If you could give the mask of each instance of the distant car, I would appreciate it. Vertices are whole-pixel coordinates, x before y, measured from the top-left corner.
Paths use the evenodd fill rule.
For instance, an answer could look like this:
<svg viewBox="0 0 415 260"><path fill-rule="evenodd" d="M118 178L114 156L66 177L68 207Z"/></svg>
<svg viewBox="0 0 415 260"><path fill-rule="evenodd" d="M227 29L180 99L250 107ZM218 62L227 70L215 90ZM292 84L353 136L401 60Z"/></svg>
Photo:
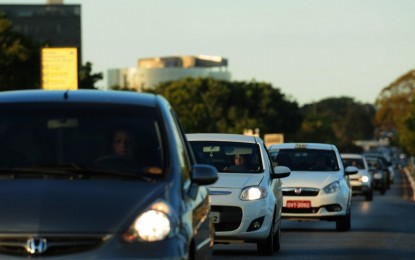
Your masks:
<svg viewBox="0 0 415 260"><path fill-rule="evenodd" d="M331 144L313 143L282 143L269 146L269 151L272 159L275 165L283 165L291 168L291 174L283 182L283 198L284 202L283 206L282 215L283 219L300 220L320 220L335 221L337 231L348 231L351 227L351 202L352 192L349 181L348 176L358 172L357 168L353 166L344 167L340 155L336 146Z"/></svg>
<svg viewBox="0 0 415 260"><path fill-rule="evenodd" d="M212 166L197 164L176 116L169 104L163 97L157 95L127 92L82 90L72 91L52 91L35 90L31 91L12 91L0 93L0 197L0 258L22 257L27 258L101 259L114 258L200 259L209 257L213 246L214 230L209 218L210 210L207 185L217 181L217 171ZM112 130L121 126L131 129L131 136L121 142L137 152L126 156L109 153L105 148L121 141L116 139L107 139Z"/></svg>
<svg viewBox="0 0 415 260"><path fill-rule="evenodd" d="M393 182L395 174L395 168L390 160L392 159L387 157L381 152L375 151L368 151L363 153L366 156L370 156L379 158L382 162L382 164L387 175L387 182L386 186L388 190Z"/></svg>
<svg viewBox="0 0 415 260"><path fill-rule="evenodd" d="M387 189L388 189L388 171L383 163L383 161L379 157L375 156L364 155L369 167L369 171L372 173L373 177L373 186L374 190L378 190L382 196L385 194Z"/></svg>
<svg viewBox="0 0 415 260"><path fill-rule="evenodd" d="M273 167L267 150L261 138L257 137L232 134L187 134L187 138L192 147L198 163L210 164L216 167L219 173L218 182L209 186L212 209L212 218L215 228L215 243L226 243L239 242L256 243L258 252L264 255L272 255L274 251L280 251L280 224L282 203L281 178L288 176L291 171L286 167Z"/></svg>
<svg viewBox="0 0 415 260"><path fill-rule="evenodd" d="M352 189L353 195L361 195L365 196L365 201L373 201L373 177L370 171L369 172L369 167L365 158L362 154L342 153L341 156L343 163L345 167L350 166L355 166L359 169L358 174L350 175L350 181Z"/></svg>

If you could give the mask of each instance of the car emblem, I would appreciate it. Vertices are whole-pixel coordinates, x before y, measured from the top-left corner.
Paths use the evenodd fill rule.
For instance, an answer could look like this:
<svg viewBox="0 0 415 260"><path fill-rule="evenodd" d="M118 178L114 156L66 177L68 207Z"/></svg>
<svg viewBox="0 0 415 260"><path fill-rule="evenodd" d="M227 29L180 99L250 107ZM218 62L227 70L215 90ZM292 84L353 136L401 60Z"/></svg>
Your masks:
<svg viewBox="0 0 415 260"><path fill-rule="evenodd" d="M294 191L295 194L301 194L302 191L301 188L295 188Z"/></svg>
<svg viewBox="0 0 415 260"><path fill-rule="evenodd" d="M26 249L28 253L33 254L40 254L44 253L47 249L47 240L44 238L29 238L26 243Z"/></svg>

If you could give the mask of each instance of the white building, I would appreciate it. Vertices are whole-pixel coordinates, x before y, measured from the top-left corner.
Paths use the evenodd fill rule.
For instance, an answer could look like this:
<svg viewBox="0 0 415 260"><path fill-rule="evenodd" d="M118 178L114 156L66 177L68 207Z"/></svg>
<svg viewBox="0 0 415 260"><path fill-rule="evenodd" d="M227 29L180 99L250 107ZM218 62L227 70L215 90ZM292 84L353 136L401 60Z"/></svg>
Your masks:
<svg viewBox="0 0 415 260"><path fill-rule="evenodd" d="M227 59L221 57L200 55L198 56L178 56L160 57L144 58L138 60L137 68L117 69L108 70L108 86L111 87L117 86L123 88L135 89L140 92L144 89L153 88L162 82L178 80L188 77L199 78L197 77L210 78L214 78L220 80L231 81L231 75L227 68L228 63Z"/></svg>

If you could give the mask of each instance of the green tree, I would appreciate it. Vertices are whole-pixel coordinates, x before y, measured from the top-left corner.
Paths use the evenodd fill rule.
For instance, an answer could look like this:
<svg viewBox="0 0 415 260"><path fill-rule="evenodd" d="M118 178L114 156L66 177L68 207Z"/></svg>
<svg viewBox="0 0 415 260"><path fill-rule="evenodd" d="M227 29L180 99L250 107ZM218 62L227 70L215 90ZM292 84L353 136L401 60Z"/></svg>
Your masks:
<svg viewBox="0 0 415 260"><path fill-rule="evenodd" d="M9 20L5 14L0 13L0 91L18 89L35 89L40 88L40 45L31 39L31 38L19 33L12 31L13 25L10 19Z"/></svg>
<svg viewBox="0 0 415 260"><path fill-rule="evenodd" d="M377 110L375 117L375 123L377 128L376 132L377 138L383 138L387 137L394 144L404 148L412 145L407 141L412 138L403 135L410 134L413 129L409 132L407 131L408 123L407 119L412 117L412 113L415 112L412 108L412 103L414 102L415 84L415 70L411 70L401 76L389 85L383 89L377 98L375 103Z"/></svg>
<svg viewBox="0 0 415 260"><path fill-rule="evenodd" d="M400 143L402 144L402 148L410 154L415 156L415 131L414 133L415 125L415 98L412 102L411 106L411 110L408 116L403 120L403 124L401 128L401 131L399 135L400 139Z"/></svg>
<svg viewBox="0 0 415 260"><path fill-rule="evenodd" d="M98 81L103 79L103 74L101 73L92 73L92 63L90 62L86 62L86 64L82 66L81 67L79 71L79 88L82 89L96 89L95 85Z"/></svg>
<svg viewBox="0 0 415 260"><path fill-rule="evenodd" d="M299 113L297 103L289 100L277 89L266 83L248 82L230 82L212 79L213 78L187 78L181 80L162 83L153 90L146 90L162 95L168 99L177 113L187 133L188 132L211 132L234 133L243 133L244 129L251 129L260 128L261 134L270 133L295 133L300 125L302 119Z"/></svg>
<svg viewBox="0 0 415 260"><path fill-rule="evenodd" d="M374 106L367 104L363 104L356 102L350 97L340 97L338 98L328 98L315 103L304 105L301 110L305 117L301 129L297 135L297 139L306 142L323 142L336 144L341 150L354 150L358 148L353 145L353 141L364 139L372 139L374 130L373 118L375 113Z"/></svg>

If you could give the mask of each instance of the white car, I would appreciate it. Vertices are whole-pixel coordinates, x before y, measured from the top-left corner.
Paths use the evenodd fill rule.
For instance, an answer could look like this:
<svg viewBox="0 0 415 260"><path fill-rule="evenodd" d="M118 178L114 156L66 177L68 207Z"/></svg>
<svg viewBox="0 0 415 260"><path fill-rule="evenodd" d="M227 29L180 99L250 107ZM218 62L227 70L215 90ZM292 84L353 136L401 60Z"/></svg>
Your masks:
<svg viewBox="0 0 415 260"><path fill-rule="evenodd" d="M351 153L342 153L341 156L344 166L356 166L359 170L357 174L350 176L350 182L352 189L352 195L361 195L365 196L366 201L373 201L373 178L371 172L369 171L369 167L365 157L361 154Z"/></svg>
<svg viewBox="0 0 415 260"><path fill-rule="evenodd" d="M283 165L291 168L291 174L283 182L283 199L284 201L282 215L283 219L306 220L320 220L335 221L337 231L348 231L351 227L351 199L352 193L348 177L348 175L357 173L358 169L353 166L344 167L340 155L336 146L331 144L311 143L282 143L269 146L269 152L275 165Z"/></svg>
<svg viewBox="0 0 415 260"><path fill-rule="evenodd" d="M280 251L280 225L282 205L283 201L280 178L289 176L290 170L286 167L280 166L274 168L270 157L262 139L258 137L233 134L187 134L186 136L192 148L197 161L216 166L219 173L219 177L216 183L208 187L211 201L211 215L215 230L215 243L226 243L239 242L256 243L258 252L264 255L271 255L275 251Z"/></svg>

